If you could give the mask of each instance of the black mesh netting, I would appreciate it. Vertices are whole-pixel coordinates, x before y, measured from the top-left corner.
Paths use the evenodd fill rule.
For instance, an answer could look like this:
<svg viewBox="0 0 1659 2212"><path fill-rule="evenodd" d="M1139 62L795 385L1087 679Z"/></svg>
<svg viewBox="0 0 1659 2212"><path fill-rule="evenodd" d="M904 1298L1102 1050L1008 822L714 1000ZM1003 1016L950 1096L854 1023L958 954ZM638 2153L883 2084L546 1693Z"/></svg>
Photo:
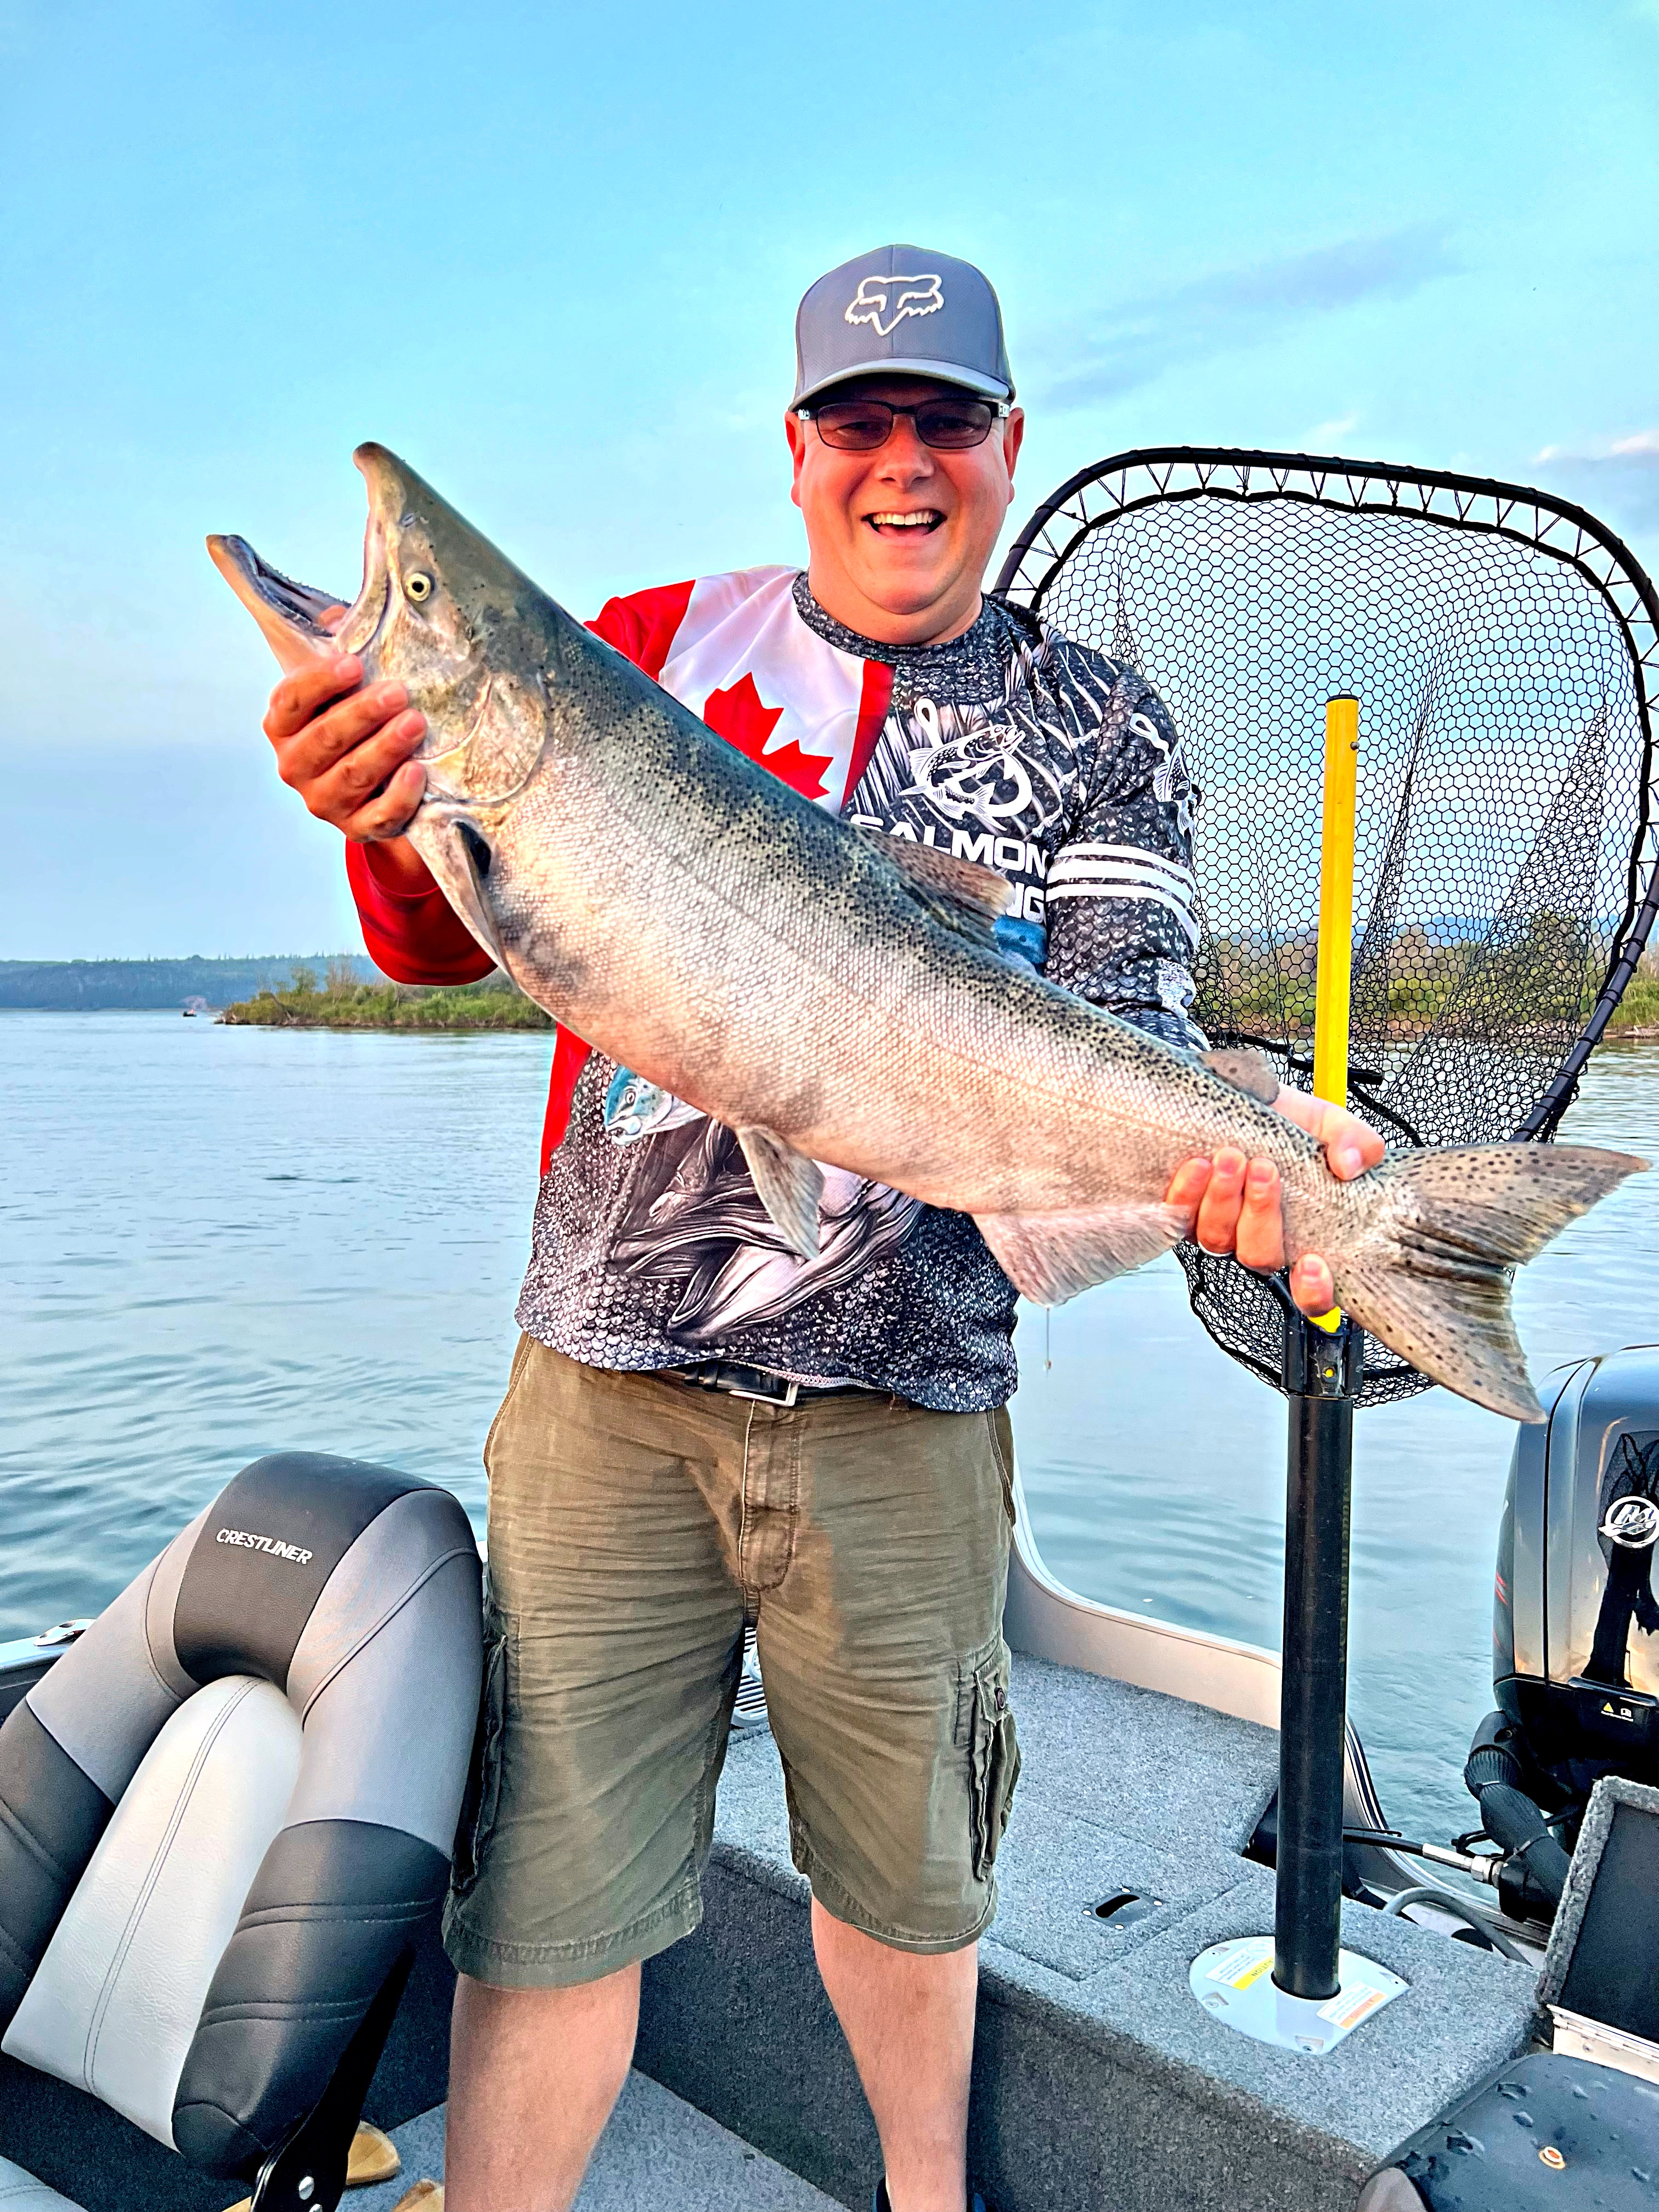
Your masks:
<svg viewBox="0 0 1659 2212"><path fill-rule="evenodd" d="M1641 952L1659 893L1650 699L1659 681L1654 591L1626 551L1588 515L1535 492L1445 475L1302 457L1170 449L1116 457L1073 480L1037 512L1005 567L999 587L1069 636L1134 662L1171 706L1200 793L1194 845L1203 930L1194 957L1199 1020L1212 1040L1262 1046L1286 1081L1310 1085L1325 700L1351 691L1361 702L1350 1103L1400 1146L1549 1138ZM1182 1246L1194 1309L1222 1348L1278 1384L1285 1316L1268 1284L1237 1267ZM1374 1341L1367 1344L1362 1405L1412 1395L1426 1380Z"/></svg>

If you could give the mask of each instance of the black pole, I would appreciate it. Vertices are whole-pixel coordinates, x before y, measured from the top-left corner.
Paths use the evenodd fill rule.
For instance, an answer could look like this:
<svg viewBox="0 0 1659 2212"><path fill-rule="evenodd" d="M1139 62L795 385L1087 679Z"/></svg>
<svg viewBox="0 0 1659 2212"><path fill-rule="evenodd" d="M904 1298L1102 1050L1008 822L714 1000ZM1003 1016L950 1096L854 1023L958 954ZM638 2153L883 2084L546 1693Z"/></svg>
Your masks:
<svg viewBox="0 0 1659 2212"><path fill-rule="evenodd" d="M1363 1334L1346 1320L1328 1334L1293 1309L1286 1313L1284 1380L1289 1401L1289 1426L1273 1979L1294 1996L1323 2000L1339 1988L1352 1421L1362 1358Z"/></svg>

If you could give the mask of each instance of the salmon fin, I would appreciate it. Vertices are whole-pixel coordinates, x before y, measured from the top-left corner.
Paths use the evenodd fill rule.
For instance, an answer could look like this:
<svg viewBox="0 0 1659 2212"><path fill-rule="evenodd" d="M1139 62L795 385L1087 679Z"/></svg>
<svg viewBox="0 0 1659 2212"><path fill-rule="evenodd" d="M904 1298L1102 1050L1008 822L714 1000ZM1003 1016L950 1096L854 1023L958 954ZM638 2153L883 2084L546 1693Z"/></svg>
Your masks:
<svg viewBox="0 0 1659 2212"><path fill-rule="evenodd" d="M940 924L982 945L997 950L994 923L1008 909L1011 890L1009 880L992 869L922 844L866 827L855 833L900 872L916 902Z"/></svg>
<svg viewBox="0 0 1659 2212"><path fill-rule="evenodd" d="M459 918L502 970L507 971L507 955L483 891L483 876L471 838L463 833L463 824L453 819L435 823L429 829L422 822L416 838L416 848Z"/></svg>
<svg viewBox="0 0 1659 2212"><path fill-rule="evenodd" d="M1022 1295L1045 1306L1060 1304L1092 1285L1133 1269L1172 1249L1190 1231L1190 1213L1161 1203L1151 1202L1036 1215L975 1215L975 1222L1000 1266Z"/></svg>
<svg viewBox="0 0 1659 2212"><path fill-rule="evenodd" d="M1217 1079L1264 1104L1275 1104L1281 1088L1279 1079L1265 1054L1251 1048L1224 1047L1212 1049L1200 1055L1202 1063Z"/></svg>
<svg viewBox="0 0 1659 2212"><path fill-rule="evenodd" d="M753 1126L738 1129L737 1133L763 1206L791 1249L804 1261L817 1258L820 1246L819 1206L823 1186L823 1171L817 1163L796 1151L772 1130Z"/></svg>
<svg viewBox="0 0 1659 2212"><path fill-rule="evenodd" d="M1393 1159L1372 1172L1382 1190L1382 1218L1353 1260L1333 1259L1339 1302L1365 1329L1432 1380L1506 1418L1533 1423L1543 1418L1513 1325L1508 1269L1531 1260L1557 1233L1648 1162L1633 1156L1595 1148L1515 1143L1498 1146L1425 1152Z"/></svg>

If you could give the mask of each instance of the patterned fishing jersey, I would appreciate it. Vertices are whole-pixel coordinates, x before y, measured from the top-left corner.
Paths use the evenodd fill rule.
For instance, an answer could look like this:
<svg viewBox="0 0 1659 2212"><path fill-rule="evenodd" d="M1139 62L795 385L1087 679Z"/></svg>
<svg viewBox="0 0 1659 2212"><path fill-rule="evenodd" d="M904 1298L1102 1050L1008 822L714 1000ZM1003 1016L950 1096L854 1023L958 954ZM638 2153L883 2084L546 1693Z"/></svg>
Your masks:
<svg viewBox="0 0 1659 2212"><path fill-rule="evenodd" d="M722 735L808 797L848 819L988 865L1009 879L1009 909L998 931L1012 959L1028 959L1054 981L1178 1045L1203 1048L1191 1015L1191 955L1199 938L1189 843L1196 799L1167 709L1139 673L1043 629L1034 617L988 598L971 629L944 646L896 647L856 636L828 617L794 570L742 571L611 602L593 626ZM825 1170L819 1255L805 1263L789 1252L763 1211L734 1133L596 1054L580 1065L564 1134L547 1161L517 1319L527 1334L584 1363L614 1369L664 1369L721 1357L804 1381L857 1381L945 1411L989 1409L1012 1393L1014 1293L971 1221L831 1167ZM582 1048L562 1036L554 1076L574 1074Z"/></svg>

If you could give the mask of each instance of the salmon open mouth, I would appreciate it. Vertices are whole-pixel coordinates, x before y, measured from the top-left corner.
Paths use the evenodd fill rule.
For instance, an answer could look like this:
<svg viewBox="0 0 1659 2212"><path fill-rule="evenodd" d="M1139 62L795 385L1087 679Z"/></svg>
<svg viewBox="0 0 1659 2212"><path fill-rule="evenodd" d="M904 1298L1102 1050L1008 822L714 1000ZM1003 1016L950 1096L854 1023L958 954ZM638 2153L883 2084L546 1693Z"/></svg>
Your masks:
<svg viewBox="0 0 1659 2212"><path fill-rule="evenodd" d="M366 532L362 582L356 599L343 611L340 597L292 579L267 562L242 537L226 534L210 535L205 542L216 566L256 620L285 672L290 673L319 658L364 651L376 636L386 612L389 586L389 570L383 533L372 499Z"/></svg>

